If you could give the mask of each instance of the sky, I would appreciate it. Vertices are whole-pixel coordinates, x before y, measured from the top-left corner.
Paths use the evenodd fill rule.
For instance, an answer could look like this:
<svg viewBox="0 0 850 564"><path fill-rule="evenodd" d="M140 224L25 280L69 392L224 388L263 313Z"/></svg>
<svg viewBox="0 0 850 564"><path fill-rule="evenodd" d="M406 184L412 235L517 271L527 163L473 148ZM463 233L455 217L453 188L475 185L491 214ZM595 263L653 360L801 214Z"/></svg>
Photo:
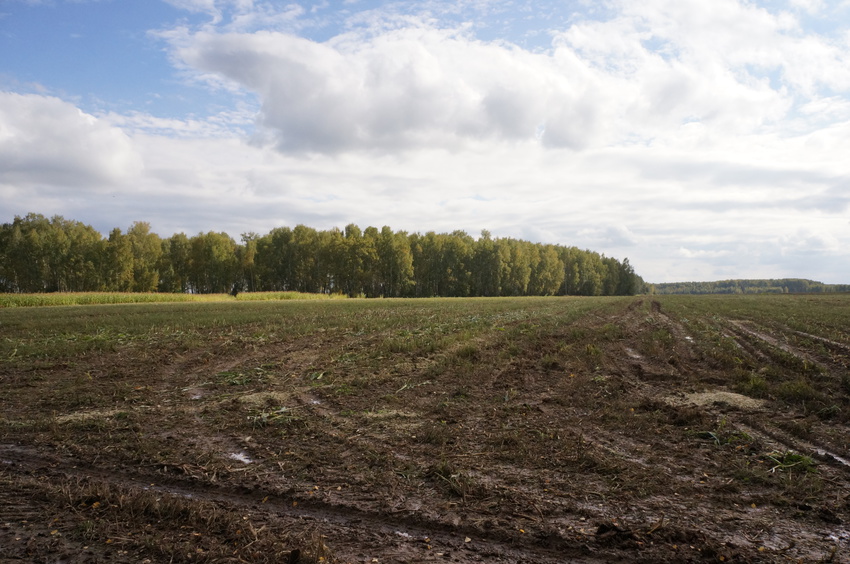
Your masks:
<svg viewBox="0 0 850 564"><path fill-rule="evenodd" d="M260 0L0 0L0 223L31 212L81 221L105 233L144 220L161 236L223 230L233 236L300 224L323 230L353 224L416 232L461 230L590 249L629 262L649 282L795 277L850 284L850 0L454 0L398 1L360 0L283 2Z"/></svg>

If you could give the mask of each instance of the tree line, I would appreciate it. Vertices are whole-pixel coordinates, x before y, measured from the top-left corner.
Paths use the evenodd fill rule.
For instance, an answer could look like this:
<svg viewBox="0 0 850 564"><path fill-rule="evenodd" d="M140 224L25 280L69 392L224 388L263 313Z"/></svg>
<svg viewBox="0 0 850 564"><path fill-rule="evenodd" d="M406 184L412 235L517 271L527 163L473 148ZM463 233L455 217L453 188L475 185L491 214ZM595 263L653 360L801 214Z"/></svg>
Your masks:
<svg viewBox="0 0 850 564"><path fill-rule="evenodd" d="M107 291L138 292L226 293L232 291L294 291L316 293L343 293L350 296L391 297L569 295L630 295L645 292L645 284L628 262L573 247L536 243L510 238L494 238L485 230L477 240L464 232L416 234L372 227L362 230L353 223L341 229L317 230L303 225L274 228L268 234L244 233L238 242L224 232L203 232L191 237L179 232L165 239L151 231L150 223L138 221L124 231L115 227L106 238L94 228L80 222L32 213L0 226L0 291L21 293Z"/></svg>
<svg viewBox="0 0 850 564"><path fill-rule="evenodd" d="M729 280L706 282L687 282L654 284L649 287L649 291L656 294L742 294L765 293L810 293L833 292L850 292L850 285L838 284L826 284L816 281L804 279L736 279Z"/></svg>

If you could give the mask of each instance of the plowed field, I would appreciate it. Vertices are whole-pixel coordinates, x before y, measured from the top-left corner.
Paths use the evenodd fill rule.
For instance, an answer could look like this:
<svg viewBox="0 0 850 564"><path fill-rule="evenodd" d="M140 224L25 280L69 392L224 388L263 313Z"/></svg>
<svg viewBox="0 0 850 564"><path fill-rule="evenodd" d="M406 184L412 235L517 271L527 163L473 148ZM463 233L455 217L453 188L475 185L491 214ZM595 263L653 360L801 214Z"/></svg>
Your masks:
<svg viewBox="0 0 850 564"><path fill-rule="evenodd" d="M0 562L553 562L849 562L850 553L850 295L807 296L466 299L83 306L0 310Z"/></svg>

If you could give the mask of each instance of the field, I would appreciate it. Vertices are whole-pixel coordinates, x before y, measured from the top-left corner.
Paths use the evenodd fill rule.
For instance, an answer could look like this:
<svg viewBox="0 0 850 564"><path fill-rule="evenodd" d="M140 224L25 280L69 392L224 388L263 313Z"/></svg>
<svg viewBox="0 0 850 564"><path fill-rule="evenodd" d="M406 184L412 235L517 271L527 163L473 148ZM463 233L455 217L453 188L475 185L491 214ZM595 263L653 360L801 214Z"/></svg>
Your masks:
<svg viewBox="0 0 850 564"><path fill-rule="evenodd" d="M0 562L536 562L850 562L850 295L829 295L403 300L232 301L0 308Z"/></svg>

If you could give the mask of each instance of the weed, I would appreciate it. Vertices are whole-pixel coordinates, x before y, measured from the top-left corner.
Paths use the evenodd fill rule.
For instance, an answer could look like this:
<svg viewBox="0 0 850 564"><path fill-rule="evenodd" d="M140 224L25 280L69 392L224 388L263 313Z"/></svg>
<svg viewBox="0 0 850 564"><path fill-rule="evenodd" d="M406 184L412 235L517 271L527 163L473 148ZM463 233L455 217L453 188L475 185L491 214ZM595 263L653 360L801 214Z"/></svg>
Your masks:
<svg viewBox="0 0 850 564"><path fill-rule="evenodd" d="M442 447L455 442L456 436L450 427L444 422L426 423L417 431L417 436L421 442L432 445Z"/></svg>
<svg viewBox="0 0 850 564"><path fill-rule="evenodd" d="M415 383L411 383L409 380L404 383L404 385L395 392L397 394L405 390L417 388L418 387L432 384L433 382L429 380L423 382Z"/></svg>
<svg viewBox="0 0 850 564"><path fill-rule="evenodd" d="M438 464L430 468L427 475L435 479L442 488L449 493L464 500L473 492L475 486L474 481L469 475L457 469L454 465L444 459Z"/></svg>
<svg viewBox="0 0 850 564"><path fill-rule="evenodd" d="M263 410L248 416L248 420L254 428L261 428L273 425L289 425L302 421L302 417L295 413L295 408L282 407L269 411Z"/></svg>
<svg viewBox="0 0 850 564"><path fill-rule="evenodd" d="M586 329L580 328L570 328L568 335L568 340L574 342L579 342L585 340L587 333Z"/></svg>
<svg viewBox="0 0 850 564"><path fill-rule="evenodd" d="M796 404L804 404L820 398L821 396L819 392L813 388L809 382L803 379L798 379L790 381L782 382L775 388L775 392L778 397L789 403Z"/></svg>
<svg viewBox="0 0 850 564"><path fill-rule="evenodd" d="M458 358L470 360L474 360L478 358L479 352L478 348L474 343L468 343L461 346L455 353Z"/></svg>
<svg viewBox="0 0 850 564"><path fill-rule="evenodd" d="M311 530L306 533L300 535L299 543L302 547L291 551L287 562L301 564L326 564L334 561L334 553L325 543L325 536L315 530Z"/></svg>
<svg viewBox="0 0 850 564"><path fill-rule="evenodd" d="M253 380L252 374L238 371L224 371L215 375L215 380L219 383L234 386L243 386L252 382Z"/></svg>
<svg viewBox="0 0 850 564"><path fill-rule="evenodd" d="M765 455L765 460L771 465L770 472L782 471L783 472L801 472L803 473L816 471L816 463L811 457L790 451L783 452L773 452Z"/></svg>
<svg viewBox="0 0 850 564"><path fill-rule="evenodd" d="M599 338L605 341L617 341L623 338L623 331L621 327L617 325L610 323L606 323L599 331Z"/></svg>
<svg viewBox="0 0 850 564"><path fill-rule="evenodd" d="M741 376L741 379L735 386L736 391L748 396L756 398L764 398L768 397L770 388L766 379L762 376L756 373L750 372L744 372Z"/></svg>
<svg viewBox="0 0 850 564"><path fill-rule="evenodd" d="M544 355L540 361L541 367L547 370L557 370L562 368L561 360L556 357L551 355Z"/></svg>
<svg viewBox="0 0 850 564"><path fill-rule="evenodd" d="M713 430L692 432L694 436L701 439L711 440L718 446L724 446L728 445L732 446L741 447L751 445L754 441L753 437L747 433L729 428L727 419L723 417L718 422Z"/></svg>
<svg viewBox="0 0 850 564"><path fill-rule="evenodd" d="M333 388L334 393L339 396L345 396L354 394L356 391L354 385L351 383L343 383Z"/></svg>
<svg viewBox="0 0 850 564"><path fill-rule="evenodd" d="M586 355L590 358L597 359L601 356L602 352L600 348L594 344L590 343L585 346L585 351Z"/></svg>

